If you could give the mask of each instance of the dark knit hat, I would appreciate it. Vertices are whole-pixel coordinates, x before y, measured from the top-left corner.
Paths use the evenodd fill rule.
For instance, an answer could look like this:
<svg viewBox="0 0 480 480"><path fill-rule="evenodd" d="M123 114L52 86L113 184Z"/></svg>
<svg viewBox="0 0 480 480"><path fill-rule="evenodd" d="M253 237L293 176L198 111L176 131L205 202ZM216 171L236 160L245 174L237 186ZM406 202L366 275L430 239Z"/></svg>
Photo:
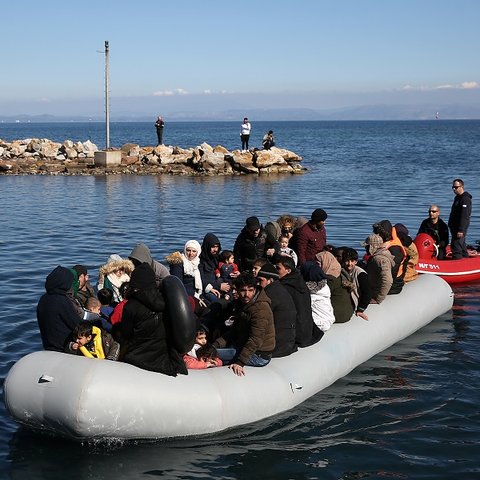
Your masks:
<svg viewBox="0 0 480 480"><path fill-rule="evenodd" d="M279 275L277 270L271 263L267 262L261 268L257 274L257 277L260 277L268 279L279 279Z"/></svg>
<svg viewBox="0 0 480 480"><path fill-rule="evenodd" d="M394 225L397 235L403 235L407 236L409 235L408 228L404 225L400 223L398 223Z"/></svg>
<svg viewBox="0 0 480 480"><path fill-rule="evenodd" d="M324 221L326 220L328 216L326 212L323 209L319 208L313 211L311 215L311 221L316 223L317 222Z"/></svg>
<svg viewBox="0 0 480 480"><path fill-rule="evenodd" d="M78 265L73 266L72 269L76 271L78 276L82 275L87 275L87 269L85 266L76 264Z"/></svg>
<svg viewBox="0 0 480 480"><path fill-rule="evenodd" d="M135 289L145 289L156 285L155 274L152 268L146 263L142 263L133 270L130 281L130 288Z"/></svg>
<svg viewBox="0 0 480 480"><path fill-rule="evenodd" d="M253 216L246 219L246 226L247 228L252 230L256 230L261 228L261 226L260 222L258 218L254 216Z"/></svg>

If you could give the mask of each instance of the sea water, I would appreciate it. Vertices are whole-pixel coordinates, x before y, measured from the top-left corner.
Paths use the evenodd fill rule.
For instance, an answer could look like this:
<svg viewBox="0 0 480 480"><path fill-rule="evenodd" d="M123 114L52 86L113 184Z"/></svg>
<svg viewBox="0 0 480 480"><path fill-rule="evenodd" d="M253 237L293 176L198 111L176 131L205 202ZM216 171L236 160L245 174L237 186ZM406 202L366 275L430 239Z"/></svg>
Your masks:
<svg viewBox="0 0 480 480"><path fill-rule="evenodd" d="M473 198L473 215L467 241L473 244L480 238L480 192L477 161L480 156L480 121L436 121L420 122L253 122L252 146L258 146L265 131L273 129L278 145L302 154L307 174L291 176L244 176L211 178L120 176L95 177L31 176L0 176L1 205L0 226L0 371L2 382L15 360L42 347L34 313L36 304L44 289L45 276L57 265L86 264L94 284L100 267L113 252L126 257L136 243L145 242L159 261L191 239L201 241L206 232L215 232L225 248L231 248L247 217L255 214L264 223L286 213L308 217L316 207L328 211L327 228L329 244L352 246L362 252L361 242L371 231L372 223L385 218L405 224L413 237L431 202L438 204L446 221L453 198L451 180L461 176ZM122 478L344 478L477 478L480 434L478 381L480 377L479 338L480 330L479 283L456 288L454 309L402 342L371 359L344 378L291 411L263 421L202 438L156 442L113 442L81 445L33 433L18 426L0 405L0 475L12 479L61 478L113 479ZM165 143L187 147L206 143L239 149L239 123L166 123ZM95 142L101 148L104 141L102 124L0 124L0 139L33 138ZM125 143L153 144L156 134L152 123L111 124L112 145L119 146ZM192 396L192 409L202 410Z"/></svg>

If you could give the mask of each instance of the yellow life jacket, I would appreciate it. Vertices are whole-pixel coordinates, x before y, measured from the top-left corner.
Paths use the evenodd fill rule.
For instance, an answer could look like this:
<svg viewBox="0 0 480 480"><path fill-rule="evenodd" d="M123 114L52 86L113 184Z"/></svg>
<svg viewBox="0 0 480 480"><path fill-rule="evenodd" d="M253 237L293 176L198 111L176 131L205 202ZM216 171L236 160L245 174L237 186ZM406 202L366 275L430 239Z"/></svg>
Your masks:
<svg viewBox="0 0 480 480"><path fill-rule="evenodd" d="M93 352L86 348L86 346L81 346L79 349L83 355L90 358L105 359L105 354L103 349L101 333L101 329L93 325L92 329L93 337L92 341L93 341L94 350Z"/></svg>

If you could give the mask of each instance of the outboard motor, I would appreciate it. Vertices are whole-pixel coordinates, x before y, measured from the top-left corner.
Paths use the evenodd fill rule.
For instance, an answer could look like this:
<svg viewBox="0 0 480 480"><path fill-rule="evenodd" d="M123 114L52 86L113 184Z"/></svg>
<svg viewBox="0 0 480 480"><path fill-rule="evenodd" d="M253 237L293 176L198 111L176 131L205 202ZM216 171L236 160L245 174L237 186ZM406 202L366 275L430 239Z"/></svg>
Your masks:
<svg viewBox="0 0 480 480"><path fill-rule="evenodd" d="M438 254L438 248L431 236L425 233L421 233L415 238L414 242L417 248L420 259L427 259L436 258Z"/></svg>

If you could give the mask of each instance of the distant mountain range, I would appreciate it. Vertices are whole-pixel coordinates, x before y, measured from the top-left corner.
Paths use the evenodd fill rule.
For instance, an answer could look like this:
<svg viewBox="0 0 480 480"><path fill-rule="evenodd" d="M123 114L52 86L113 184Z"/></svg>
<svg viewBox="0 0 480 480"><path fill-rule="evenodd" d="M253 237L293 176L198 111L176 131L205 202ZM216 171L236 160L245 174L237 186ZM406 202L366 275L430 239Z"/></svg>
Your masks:
<svg viewBox="0 0 480 480"><path fill-rule="evenodd" d="M327 110L319 110L304 108L248 109L249 118L256 121L313 121L382 120L431 120L437 118L446 120L473 119L480 119L480 106L452 105L366 105L361 106ZM244 110L236 109L209 113L194 111L180 111L168 113L164 115L169 121L239 121L245 114ZM94 116L90 117L77 115L65 116L45 115L30 115L4 116L0 114L0 123L24 123L28 122L39 123L68 122L104 122L104 116ZM111 114L111 122L138 122L151 121L156 115Z"/></svg>

